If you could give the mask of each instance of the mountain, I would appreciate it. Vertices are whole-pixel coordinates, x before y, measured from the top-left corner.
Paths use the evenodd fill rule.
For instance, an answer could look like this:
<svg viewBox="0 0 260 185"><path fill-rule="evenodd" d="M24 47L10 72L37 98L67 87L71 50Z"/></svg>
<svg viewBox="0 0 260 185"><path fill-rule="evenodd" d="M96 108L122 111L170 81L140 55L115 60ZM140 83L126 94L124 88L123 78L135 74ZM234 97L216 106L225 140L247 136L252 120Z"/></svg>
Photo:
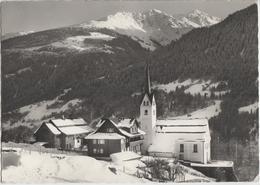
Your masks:
<svg viewBox="0 0 260 185"><path fill-rule="evenodd" d="M209 14L204 12L197 9L195 9L195 10L189 13L181 19L187 19L192 22L198 25L196 26L195 24L195 27L203 27L213 25L218 23L222 20L219 18L214 16L210 16Z"/></svg>
<svg viewBox="0 0 260 185"><path fill-rule="evenodd" d="M213 26L194 29L182 36L179 40L168 45L153 52L152 66L154 67L154 75L156 79L164 83L173 81L171 79L186 78L196 78L207 77L230 82L234 88L241 88L249 85L256 86L257 75L258 53L257 47L258 47L257 33L258 29L257 24L257 8L256 5L236 12L228 17L223 21ZM161 75L163 69L165 74L171 74L170 78ZM239 89L242 91L249 90L247 89ZM247 80L242 82L241 78Z"/></svg>
<svg viewBox="0 0 260 185"><path fill-rule="evenodd" d="M235 104L237 109L255 102L258 98L257 89L257 58L258 54L257 47L257 9L255 5L234 13L219 23L209 27L195 28L177 40L152 52L142 47L138 42L127 35L120 33L115 29L104 28L79 26L66 27L57 29L38 32L2 41L2 119L3 125L21 124L28 125L34 123L40 124L41 120L59 116L63 114L83 117L90 121L100 117L114 115L134 117L138 116L140 93L144 80L144 67L147 60L151 61L151 74L153 83L162 84L172 83L178 80L183 81L187 79L200 80L202 89L209 85L206 81L217 82L222 85L213 88L228 92L225 98L230 100L227 108ZM177 107L186 114L188 110L194 110L198 106L207 106L212 102L207 97L204 101L193 90L189 89L192 85L198 85L199 81L196 82L178 89L177 94L157 91L158 116L162 116ZM147 12L156 14L155 10ZM134 23L128 27L136 27ZM178 102L173 106L169 103ZM211 90L206 88L205 92ZM34 114L29 113L35 110Z"/></svg>
<svg viewBox="0 0 260 185"><path fill-rule="evenodd" d="M151 10L139 13L123 12L119 12L113 15L110 15L104 19L81 24L80 26L86 28L105 28L117 31L119 33L127 35L138 41L143 47L153 50L159 46L169 44L173 40L180 38L183 34L189 31L194 28L205 26L209 26L217 23L221 21L221 19L207 14L201 11L197 10L186 15L178 18L168 14L156 9Z"/></svg>

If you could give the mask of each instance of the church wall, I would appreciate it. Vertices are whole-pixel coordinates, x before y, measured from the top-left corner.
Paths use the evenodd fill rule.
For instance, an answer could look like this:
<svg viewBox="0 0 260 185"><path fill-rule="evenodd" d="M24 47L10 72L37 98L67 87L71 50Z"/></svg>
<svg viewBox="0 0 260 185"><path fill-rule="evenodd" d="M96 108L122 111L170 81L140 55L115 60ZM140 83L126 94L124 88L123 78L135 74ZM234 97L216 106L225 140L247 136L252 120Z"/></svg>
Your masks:
<svg viewBox="0 0 260 185"><path fill-rule="evenodd" d="M191 161L196 162L204 163L204 158L205 154L204 147L204 142L198 141L199 142L194 141L186 142L188 141L185 141L181 142L176 142L175 149L175 153L179 155L176 156L179 156L180 159L183 158L183 160ZM180 144L184 144L184 152L180 152ZM193 145L196 144L197 144L197 152L196 154L193 150ZM182 157L180 157L180 154L184 156Z"/></svg>

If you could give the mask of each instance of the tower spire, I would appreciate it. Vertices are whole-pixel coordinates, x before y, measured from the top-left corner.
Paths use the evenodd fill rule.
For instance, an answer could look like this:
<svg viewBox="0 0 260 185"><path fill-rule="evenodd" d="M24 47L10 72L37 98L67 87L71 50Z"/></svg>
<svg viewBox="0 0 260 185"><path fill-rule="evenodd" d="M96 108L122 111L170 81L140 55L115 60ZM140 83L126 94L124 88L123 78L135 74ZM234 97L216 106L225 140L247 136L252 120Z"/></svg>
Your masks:
<svg viewBox="0 0 260 185"><path fill-rule="evenodd" d="M149 63L147 60L146 67L146 77L145 81L146 79L145 84L145 94L146 92L149 96L151 93L151 87L150 76Z"/></svg>

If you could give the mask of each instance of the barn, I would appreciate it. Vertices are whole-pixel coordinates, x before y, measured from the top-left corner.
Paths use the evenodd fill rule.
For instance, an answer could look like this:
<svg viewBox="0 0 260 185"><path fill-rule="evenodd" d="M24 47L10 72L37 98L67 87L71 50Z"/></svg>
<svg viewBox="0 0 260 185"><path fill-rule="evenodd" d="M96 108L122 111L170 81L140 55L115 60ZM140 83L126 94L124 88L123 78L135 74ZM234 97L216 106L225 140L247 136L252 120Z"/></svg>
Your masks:
<svg viewBox="0 0 260 185"><path fill-rule="evenodd" d="M57 148L68 150L76 150L81 148L83 143L83 138L87 135L93 131L93 129L87 125L87 123L82 119L52 119L54 120L50 120L47 122L43 122L41 126L34 133L35 138L37 142L46 142L48 147Z"/></svg>

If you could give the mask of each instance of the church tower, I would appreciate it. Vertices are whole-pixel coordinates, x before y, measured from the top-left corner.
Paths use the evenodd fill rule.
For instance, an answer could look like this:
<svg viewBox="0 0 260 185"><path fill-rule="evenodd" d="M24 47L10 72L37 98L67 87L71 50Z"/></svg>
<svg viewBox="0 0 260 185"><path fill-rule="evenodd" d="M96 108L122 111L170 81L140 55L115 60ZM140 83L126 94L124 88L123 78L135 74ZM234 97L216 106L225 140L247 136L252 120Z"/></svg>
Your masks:
<svg viewBox="0 0 260 185"><path fill-rule="evenodd" d="M140 120L141 130L142 130L146 133L144 137L144 142L141 149L142 153L142 154L146 154L150 145L152 144L155 135L156 119L157 121L156 114L156 104L154 95L152 91L151 90L150 73L149 70L149 65L148 62L146 68L145 83L145 87L141 103L140 108Z"/></svg>

